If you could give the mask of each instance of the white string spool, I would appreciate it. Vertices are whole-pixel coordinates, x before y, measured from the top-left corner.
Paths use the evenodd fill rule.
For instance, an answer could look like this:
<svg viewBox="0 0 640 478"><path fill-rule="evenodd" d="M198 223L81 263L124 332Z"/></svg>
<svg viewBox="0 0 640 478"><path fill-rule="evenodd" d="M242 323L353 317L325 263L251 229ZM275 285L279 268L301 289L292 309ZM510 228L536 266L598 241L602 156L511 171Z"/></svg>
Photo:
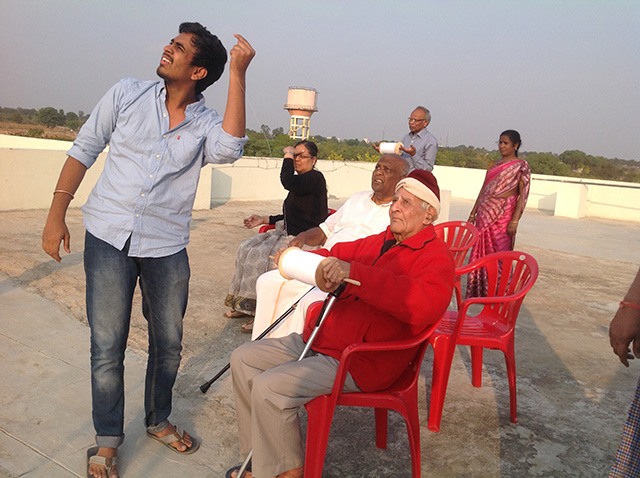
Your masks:
<svg viewBox="0 0 640 478"><path fill-rule="evenodd" d="M317 254L307 252L295 247L291 247L284 250L279 258L278 265L279 271L284 278L297 280L309 285L316 286L325 292L329 292L323 279L322 274L322 270L319 266L324 261L337 260L334 258L326 258ZM360 287L360 282L346 277L344 281Z"/></svg>
<svg viewBox="0 0 640 478"><path fill-rule="evenodd" d="M401 142L394 143L388 142L382 142L379 146L379 152L382 154L395 154L400 155L402 152L401 148L404 146Z"/></svg>
<svg viewBox="0 0 640 478"><path fill-rule="evenodd" d="M298 248L291 247L286 249L279 257L278 269L283 277L287 279L295 279L309 285L317 286L315 276L318 266L324 257L319 255L304 251Z"/></svg>

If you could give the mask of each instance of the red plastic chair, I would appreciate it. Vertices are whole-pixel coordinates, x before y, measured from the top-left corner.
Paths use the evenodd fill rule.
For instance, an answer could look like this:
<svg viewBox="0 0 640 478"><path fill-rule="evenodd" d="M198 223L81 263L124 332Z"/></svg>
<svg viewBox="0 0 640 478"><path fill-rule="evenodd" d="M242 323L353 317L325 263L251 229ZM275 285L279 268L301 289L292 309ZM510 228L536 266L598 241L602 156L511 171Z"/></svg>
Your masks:
<svg viewBox="0 0 640 478"><path fill-rule="evenodd" d="M436 235L448 245L452 253L456 269L459 269L463 264L467 253L476 242L478 238L478 230L473 224L465 221L451 221L434 225ZM459 308L462 300L460 275L456 274L454 286L454 291L456 295L456 303Z"/></svg>
<svg viewBox="0 0 640 478"><path fill-rule="evenodd" d="M267 231L275 228L275 225L263 225L259 228L258 233L263 233L267 232ZM329 208L328 214L329 216L335 213L337 211L334 209Z"/></svg>
<svg viewBox="0 0 640 478"><path fill-rule="evenodd" d="M437 323L430 326L418 336L410 340L394 342L368 343L355 344L348 347L343 351L331 394L317 397L305 405L308 413L305 465L305 478L321 478L333 415L336 405L375 408L376 446L381 449L386 449L387 437L388 409L396 410L405 418L411 451L412 473L413 478L420 478L420 433L417 386L421 363L428 344L429 337L436 328ZM344 382L351 362L356 355L367 353L383 353L387 351L409 349L416 348L416 356L406 370L392 386L385 390L376 392L343 393ZM315 303L307 310L307 317L316 317L321 303Z"/></svg>
<svg viewBox="0 0 640 478"><path fill-rule="evenodd" d="M464 300L457 311L447 311L430 340L434 350L432 382L428 424L428 428L435 432L439 431L447 385L456 345L466 345L471 347L472 374L472 385L480 388L482 379L482 370L483 348L497 349L504 353L508 378L510 397L510 418L512 422L517 423L517 408L514 339L515 325L522 302L525 296L533 286L538 276L538 266L534 257L522 252L511 251L491 254L479 259L468 265L456 270L456 274L466 274L473 270L483 267L487 269L489 297L472 297ZM467 315L468 308L474 304L482 304L482 310L475 316Z"/></svg>

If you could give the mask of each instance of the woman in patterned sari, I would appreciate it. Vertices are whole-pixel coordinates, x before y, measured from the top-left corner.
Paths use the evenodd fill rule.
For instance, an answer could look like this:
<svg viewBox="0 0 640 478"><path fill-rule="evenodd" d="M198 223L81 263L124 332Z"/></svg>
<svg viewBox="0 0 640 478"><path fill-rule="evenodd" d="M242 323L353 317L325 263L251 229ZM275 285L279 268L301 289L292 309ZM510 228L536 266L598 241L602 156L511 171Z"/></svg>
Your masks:
<svg viewBox="0 0 640 478"><path fill-rule="evenodd" d="M475 225L479 233L479 238L471 252L469 262L492 253L513 250L519 220L524 210L529 191L530 181L530 170L527 162L517 157L521 141L520 134L514 130L507 130L500 135L499 144L500 159L490 164L481 190L470 214L468 221ZM472 273L468 277L466 297L487 296L486 270L481 269Z"/></svg>
<svg viewBox="0 0 640 478"><path fill-rule="evenodd" d="M237 254L235 271L229 291L224 304L232 309L224 315L229 318L237 318L255 315L256 301L256 281L260 275L276 267L273 258L277 251L284 249L293 237L304 231L317 226L326 219L328 214L326 181L322 173L314 168L317 158L317 145L311 141L302 140L293 147L289 146L284 148L284 157L280 175L281 183L289 192L284 202L282 214L270 216L253 215L243 220L245 227L252 228L265 224L275 225L275 229L251 237L240 244ZM252 333L253 318L241 327L244 332Z"/></svg>

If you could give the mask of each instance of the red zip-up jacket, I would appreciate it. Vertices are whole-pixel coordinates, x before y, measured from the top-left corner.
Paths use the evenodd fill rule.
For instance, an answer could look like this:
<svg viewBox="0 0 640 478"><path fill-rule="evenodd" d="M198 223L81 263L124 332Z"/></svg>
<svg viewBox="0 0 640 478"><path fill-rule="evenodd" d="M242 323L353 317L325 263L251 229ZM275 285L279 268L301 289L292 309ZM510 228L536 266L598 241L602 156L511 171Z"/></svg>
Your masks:
<svg viewBox="0 0 640 478"><path fill-rule="evenodd" d="M344 349L353 343L407 340L419 334L429 325L440 319L450 303L454 281L454 263L448 246L435 235L434 227L430 225L411 237L381 253L386 241L395 241L390 230L352 242L335 244L330 251L323 249L314 252L327 257L335 257L351 264L350 277L362 283L360 287L349 284L334 305L316 337L311 348L315 351L339 359ZM415 355L415 350L386 352L380 354L370 353L355 359L350 368L354 380L363 391L382 390L391 385L406 368L409 362ZM315 325L315 321L306 324L303 336L306 341Z"/></svg>

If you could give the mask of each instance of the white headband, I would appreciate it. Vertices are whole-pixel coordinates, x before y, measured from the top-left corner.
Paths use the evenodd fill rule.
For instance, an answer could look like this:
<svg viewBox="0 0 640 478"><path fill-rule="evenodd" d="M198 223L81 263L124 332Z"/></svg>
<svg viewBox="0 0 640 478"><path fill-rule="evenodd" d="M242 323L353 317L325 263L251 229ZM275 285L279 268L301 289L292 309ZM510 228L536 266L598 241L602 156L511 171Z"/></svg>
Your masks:
<svg viewBox="0 0 640 478"><path fill-rule="evenodd" d="M402 187L420 199L426 202L435 208L438 216L440 212L440 201L434 192L428 187L417 179L408 177L400 180L396 186L396 192Z"/></svg>

